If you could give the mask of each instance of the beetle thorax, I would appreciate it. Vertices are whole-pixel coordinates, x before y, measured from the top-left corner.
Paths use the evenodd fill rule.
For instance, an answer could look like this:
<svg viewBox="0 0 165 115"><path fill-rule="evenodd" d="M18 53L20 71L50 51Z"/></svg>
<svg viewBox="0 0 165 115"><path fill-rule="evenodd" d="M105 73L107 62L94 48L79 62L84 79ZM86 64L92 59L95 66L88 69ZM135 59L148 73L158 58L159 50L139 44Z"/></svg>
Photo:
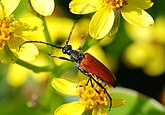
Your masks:
<svg viewBox="0 0 165 115"><path fill-rule="evenodd" d="M84 54L83 54L82 50L72 50L72 46L70 45L66 45L62 48L62 52L65 54L68 54L69 55L71 60L77 63L78 63L84 58Z"/></svg>
<svg viewBox="0 0 165 115"><path fill-rule="evenodd" d="M72 53L70 55L70 59L75 62L78 63L84 58L84 55L82 51L80 50L72 50Z"/></svg>

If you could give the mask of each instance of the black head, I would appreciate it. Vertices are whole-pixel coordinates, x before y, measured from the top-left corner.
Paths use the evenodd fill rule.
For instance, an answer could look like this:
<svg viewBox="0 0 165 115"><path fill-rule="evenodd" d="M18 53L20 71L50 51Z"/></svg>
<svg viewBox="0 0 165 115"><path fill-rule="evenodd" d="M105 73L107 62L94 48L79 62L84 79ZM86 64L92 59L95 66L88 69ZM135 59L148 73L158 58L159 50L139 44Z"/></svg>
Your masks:
<svg viewBox="0 0 165 115"><path fill-rule="evenodd" d="M62 48L62 52L65 54L66 54L70 55L72 52L72 46L70 45L66 45Z"/></svg>

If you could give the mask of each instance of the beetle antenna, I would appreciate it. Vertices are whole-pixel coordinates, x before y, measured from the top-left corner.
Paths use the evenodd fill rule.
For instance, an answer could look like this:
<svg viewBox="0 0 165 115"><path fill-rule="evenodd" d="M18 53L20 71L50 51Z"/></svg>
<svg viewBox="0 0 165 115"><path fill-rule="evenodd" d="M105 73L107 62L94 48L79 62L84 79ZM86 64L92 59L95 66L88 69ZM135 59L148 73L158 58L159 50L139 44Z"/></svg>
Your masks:
<svg viewBox="0 0 165 115"><path fill-rule="evenodd" d="M58 48L58 49L62 49L64 47L54 45L52 44L40 41L27 41L23 42L19 47L19 51L22 46L23 45L27 43L39 43L47 45Z"/></svg>
<svg viewBox="0 0 165 115"><path fill-rule="evenodd" d="M75 18L74 23L71 29L71 31L69 35L67 40L66 41L66 45L68 45L68 43L72 34L74 28L77 22L80 17L80 15L77 15L76 20ZM89 6L89 4L86 5L81 9L79 14L82 14L85 9L85 8ZM94 6L94 8L95 8L95 7Z"/></svg>
<svg viewBox="0 0 165 115"><path fill-rule="evenodd" d="M66 45L68 45L68 43L70 40L70 38L73 32L73 28L74 29L77 22L80 17L81 16L77 15L76 19L75 19L72 27L67 40L66 41Z"/></svg>

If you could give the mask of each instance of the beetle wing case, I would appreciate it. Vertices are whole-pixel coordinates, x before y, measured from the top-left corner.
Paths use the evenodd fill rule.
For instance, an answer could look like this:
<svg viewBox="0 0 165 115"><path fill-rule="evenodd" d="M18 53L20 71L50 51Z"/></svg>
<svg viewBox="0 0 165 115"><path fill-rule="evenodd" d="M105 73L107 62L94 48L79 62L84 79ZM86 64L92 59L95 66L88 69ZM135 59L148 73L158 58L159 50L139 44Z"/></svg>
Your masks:
<svg viewBox="0 0 165 115"><path fill-rule="evenodd" d="M88 53L86 53L85 52L84 57L81 61L80 63L80 67L87 72L92 73L90 74L94 75L99 78L103 81L107 83L113 85L111 86L115 87L117 86L117 82L115 77L113 73L104 65L98 60L94 57Z"/></svg>

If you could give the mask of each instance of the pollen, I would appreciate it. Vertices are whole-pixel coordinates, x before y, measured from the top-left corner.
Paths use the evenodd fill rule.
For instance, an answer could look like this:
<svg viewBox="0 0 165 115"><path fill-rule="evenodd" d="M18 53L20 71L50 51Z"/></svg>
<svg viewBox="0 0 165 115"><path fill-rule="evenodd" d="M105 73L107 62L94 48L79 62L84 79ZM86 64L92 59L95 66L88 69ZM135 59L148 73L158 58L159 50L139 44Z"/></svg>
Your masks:
<svg viewBox="0 0 165 115"><path fill-rule="evenodd" d="M108 8L117 10L121 8L122 7L127 4L127 1L125 0L105 0L105 3L110 7Z"/></svg>
<svg viewBox="0 0 165 115"><path fill-rule="evenodd" d="M8 44L6 43L14 37L14 33L15 27L14 28L11 22L11 20L14 16L15 15L11 15L5 18L0 19L0 48L3 48L5 44Z"/></svg>
<svg viewBox="0 0 165 115"><path fill-rule="evenodd" d="M84 85L79 86L80 102L84 104L86 107L86 108L90 109L97 108L102 108L104 106L108 106L109 102L108 102L109 100L107 99L109 99L107 95L103 89L94 82L93 81L91 86L91 83L86 84L85 82ZM105 86L105 87L107 91L109 90L109 86Z"/></svg>

